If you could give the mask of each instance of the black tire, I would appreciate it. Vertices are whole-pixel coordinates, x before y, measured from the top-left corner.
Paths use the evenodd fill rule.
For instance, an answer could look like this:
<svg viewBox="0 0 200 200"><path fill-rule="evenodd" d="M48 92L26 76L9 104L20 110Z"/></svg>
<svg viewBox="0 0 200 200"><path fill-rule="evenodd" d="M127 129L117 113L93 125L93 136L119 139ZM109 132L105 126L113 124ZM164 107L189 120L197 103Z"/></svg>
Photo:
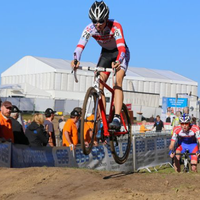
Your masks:
<svg viewBox="0 0 200 200"><path fill-rule="evenodd" d="M87 91L86 95L85 96L83 106L81 120L81 130L80 134L81 138L81 146L84 154L87 155L91 152L95 140L95 136L97 132L97 121L95 117L94 111L98 109L97 94L96 90L92 87L90 87ZM87 118L90 116L90 119ZM86 144L86 143L88 143L87 147ZM92 116L93 113L93 118ZM86 137L87 135L87 139Z"/></svg>
<svg viewBox="0 0 200 200"><path fill-rule="evenodd" d="M189 163L187 163L186 173L187 172L189 172Z"/></svg>
<svg viewBox="0 0 200 200"><path fill-rule="evenodd" d="M183 172L187 173L188 171L189 173L189 163L188 158L187 160L186 167L185 164L185 160L184 161L183 166L184 164ZM183 159L187 159L185 158Z"/></svg>
<svg viewBox="0 0 200 200"><path fill-rule="evenodd" d="M121 119L121 127L120 132L125 132L125 128L122 123L122 121L124 121L127 131L127 133L125 134L117 135L117 132L112 132L111 130L110 135L111 133L110 139L111 151L113 155L114 160L119 164L121 164L125 163L129 155L129 154L131 147L132 138L131 129L131 124L130 119L127 108L125 104L123 104L121 114L122 112L123 119Z"/></svg>

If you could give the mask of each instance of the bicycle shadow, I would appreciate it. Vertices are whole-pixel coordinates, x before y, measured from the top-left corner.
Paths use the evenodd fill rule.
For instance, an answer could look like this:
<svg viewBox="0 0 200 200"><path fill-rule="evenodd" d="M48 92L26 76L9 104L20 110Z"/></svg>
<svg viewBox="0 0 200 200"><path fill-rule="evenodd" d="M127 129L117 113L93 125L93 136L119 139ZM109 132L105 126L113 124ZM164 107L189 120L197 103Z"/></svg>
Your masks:
<svg viewBox="0 0 200 200"><path fill-rule="evenodd" d="M107 179L114 178L118 178L123 176L127 176L132 174L135 172L119 172L121 173L114 174L107 176L106 176L102 178L106 180Z"/></svg>

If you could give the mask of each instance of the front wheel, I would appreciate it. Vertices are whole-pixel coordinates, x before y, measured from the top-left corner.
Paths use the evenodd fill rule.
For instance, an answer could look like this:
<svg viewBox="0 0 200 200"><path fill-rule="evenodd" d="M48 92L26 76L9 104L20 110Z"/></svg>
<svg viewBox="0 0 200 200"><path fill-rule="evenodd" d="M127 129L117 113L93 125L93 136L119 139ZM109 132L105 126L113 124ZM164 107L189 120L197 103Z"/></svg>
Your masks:
<svg viewBox="0 0 200 200"><path fill-rule="evenodd" d="M98 96L96 90L92 87L90 87L87 91L86 95L85 96L83 106L81 120L81 146L84 154L87 155L91 152L93 146L96 141L97 127L98 100Z"/></svg>
<svg viewBox="0 0 200 200"><path fill-rule="evenodd" d="M116 131L112 131L110 132L111 136L110 139L111 151L113 155L114 160L119 164L121 164L125 163L129 155L129 154L131 147L132 136L131 133L131 124L130 119L127 108L125 104L123 104L120 116L121 118L121 126L120 130Z"/></svg>
<svg viewBox="0 0 200 200"><path fill-rule="evenodd" d="M187 158L185 158L184 161L184 167L183 172L189 172L189 162Z"/></svg>

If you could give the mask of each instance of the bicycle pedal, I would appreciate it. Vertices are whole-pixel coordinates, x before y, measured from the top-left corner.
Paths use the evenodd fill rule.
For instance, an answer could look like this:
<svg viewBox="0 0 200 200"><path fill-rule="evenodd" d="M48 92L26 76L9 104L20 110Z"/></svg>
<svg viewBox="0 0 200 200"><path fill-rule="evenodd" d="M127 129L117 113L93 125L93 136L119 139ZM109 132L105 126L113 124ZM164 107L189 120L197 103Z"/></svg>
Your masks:
<svg viewBox="0 0 200 200"><path fill-rule="evenodd" d="M108 129L109 132L113 135L117 132L121 130L113 129Z"/></svg>

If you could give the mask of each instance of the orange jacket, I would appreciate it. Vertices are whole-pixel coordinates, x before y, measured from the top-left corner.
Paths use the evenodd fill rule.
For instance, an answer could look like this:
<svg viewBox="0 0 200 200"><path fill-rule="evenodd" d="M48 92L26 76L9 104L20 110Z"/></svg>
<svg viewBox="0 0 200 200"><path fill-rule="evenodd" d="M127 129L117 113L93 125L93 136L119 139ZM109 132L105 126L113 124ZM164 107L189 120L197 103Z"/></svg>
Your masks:
<svg viewBox="0 0 200 200"><path fill-rule="evenodd" d="M91 138L92 134L90 134L90 130L93 130L94 126L94 123L88 121L90 121L94 120L94 114L92 114L88 117L87 118L88 122L86 122L84 124L84 140L88 142L89 144L91 142Z"/></svg>
<svg viewBox="0 0 200 200"><path fill-rule="evenodd" d="M65 135L66 130L69 134L70 139L73 144L76 145L78 144L78 132L77 127L73 120L72 119L68 119L64 126L63 131L63 143L62 141L63 146L69 146L69 144L65 136Z"/></svg>
<svg viewBox="0 0 200 200"><path fill-rule="evenodd" d="M140 133L146 133L144 132L149 131L149 129L148 129L143 125L141 125L140 128Z"/></svg>

